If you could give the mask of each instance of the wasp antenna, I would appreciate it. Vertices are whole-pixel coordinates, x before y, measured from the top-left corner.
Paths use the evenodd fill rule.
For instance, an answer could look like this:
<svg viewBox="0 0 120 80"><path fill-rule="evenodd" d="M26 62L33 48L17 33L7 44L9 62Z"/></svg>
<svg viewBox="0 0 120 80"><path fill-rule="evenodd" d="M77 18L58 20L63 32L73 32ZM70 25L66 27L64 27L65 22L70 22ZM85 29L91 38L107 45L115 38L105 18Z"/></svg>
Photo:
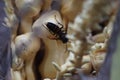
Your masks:
<svg viewBox="0 0 120 80"><path fill-rule="evenodd" d="M56 16L55 14L55 18L57 22L57 23L63 27L64 26L60 23L59 22L56 17Z"/></svg>

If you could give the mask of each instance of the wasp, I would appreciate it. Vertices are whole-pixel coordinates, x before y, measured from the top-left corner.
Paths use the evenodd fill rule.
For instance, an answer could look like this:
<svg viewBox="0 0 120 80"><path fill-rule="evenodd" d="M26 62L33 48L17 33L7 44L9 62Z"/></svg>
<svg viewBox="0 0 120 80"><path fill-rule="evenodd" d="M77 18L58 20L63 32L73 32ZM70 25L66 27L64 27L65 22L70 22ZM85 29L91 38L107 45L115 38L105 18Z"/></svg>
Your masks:
<svg viewBox="0 0 120 80"><path fill-rule="evenodd" d="M61 40L63 43L67 43L68 42L68 38L66 36L67 33L66 32L63 28L63 26L62 24L58 23L61 25L62 25L62 27L60 27L57 25L51 22L47 22L47 24L46 25L50 32L57 37L57 39Z"/></svg>

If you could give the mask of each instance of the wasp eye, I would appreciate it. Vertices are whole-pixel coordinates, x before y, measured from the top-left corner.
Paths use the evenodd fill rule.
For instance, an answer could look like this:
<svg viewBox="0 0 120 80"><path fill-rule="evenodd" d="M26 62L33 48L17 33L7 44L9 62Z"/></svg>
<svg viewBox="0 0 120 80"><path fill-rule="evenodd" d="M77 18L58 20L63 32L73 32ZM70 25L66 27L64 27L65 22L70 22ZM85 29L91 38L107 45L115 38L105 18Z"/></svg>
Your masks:
<svg viewBox="0 0 120 80"><path fill-rule="evenodd" d="M59 39L60 37L60 39L63 43L67 43L68 41L68 39L65 34L64 35L60 35Z"/></svg>
<svg viewBox="0 0 120 80"><path fill-rule="evenodd" d="M64 38L62 41L63 43L67 43L68 42L68 38Z"/></svg>

